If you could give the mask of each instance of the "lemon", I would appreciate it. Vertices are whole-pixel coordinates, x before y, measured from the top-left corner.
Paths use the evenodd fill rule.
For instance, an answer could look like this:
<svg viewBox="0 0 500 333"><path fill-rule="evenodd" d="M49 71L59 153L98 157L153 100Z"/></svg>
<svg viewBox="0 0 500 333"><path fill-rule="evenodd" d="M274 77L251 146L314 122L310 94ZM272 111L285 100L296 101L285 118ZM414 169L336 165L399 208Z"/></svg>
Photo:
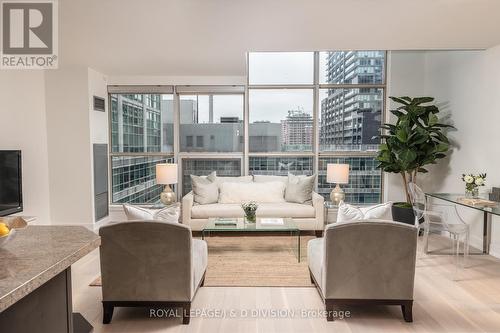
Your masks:
<svg viewBox="0 0 500 333"><path fill-rule="evenodd" d="M10 231L6 224L4 223L0 223L0 237L2 237L8 235Z"/></svg>

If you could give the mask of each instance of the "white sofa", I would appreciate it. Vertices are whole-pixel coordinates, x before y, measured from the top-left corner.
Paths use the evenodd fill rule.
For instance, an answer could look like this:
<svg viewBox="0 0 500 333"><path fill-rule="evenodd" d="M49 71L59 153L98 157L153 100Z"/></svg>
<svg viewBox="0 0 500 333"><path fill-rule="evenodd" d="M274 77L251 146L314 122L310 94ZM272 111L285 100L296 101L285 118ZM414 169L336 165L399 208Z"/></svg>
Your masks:
<svg viewBox="0 0 500 333"><path fill-rule="evenodd" d="M256 213L257 217L286 217L293 218L294 221L301 230L313 230L319 233L324 230L324 198L315 192L312 192L312 201L303 204L288 202L284 201L284 197L280 202L265 202L259 203L257 199L258 208ZM191 191L182 198L182 223L190 226L192 230L198 231L202 230L209 218L216 217L243 217L244 213L241 207L242 202L252 201L250 200L245 200L244 190L234 195L243 201L239 203L227 203L199 204L194 202L194 195ZM255 176L249 181L261 183L281 181L286 183L288 177L276 176ZM231 182L231 177L217 177L222 181ZM236 180L234 181L239 183L242 181Z"/></svg>

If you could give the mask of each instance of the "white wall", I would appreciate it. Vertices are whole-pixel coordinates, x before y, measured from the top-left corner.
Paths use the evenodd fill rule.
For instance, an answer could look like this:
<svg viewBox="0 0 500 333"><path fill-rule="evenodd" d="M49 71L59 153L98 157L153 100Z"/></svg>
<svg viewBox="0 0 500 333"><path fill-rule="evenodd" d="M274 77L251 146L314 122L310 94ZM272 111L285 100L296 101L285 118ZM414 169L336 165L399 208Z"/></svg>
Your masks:
<svg viewBox="0 0 500 333"><path fill-rule="evenodd" d="M450 133L450 138L456 147L450 156L449 160L432 168L432 176L425 178L425 186L430 191L464 193L464 185L460 178L463 173L471 172L475 173L484 172L488 173L487 186L500 186L500 175L498 167L500 160L500 148L496 147L496 143L500 141L500 132L498 128L500 121L500 104L496 97L500 89L500 80L499 76L500 64L500 46L483 52L431 52L426 55L426 77L425 84L426 94L435 96L445 114L449 114L451 120L457 130ZM469 209L460 209L461 214L471 225L471 243L476 247L480 245L482 240L482 214ZM494 217L492 223L492 241L491 252L500 257L500 230L499 226L500 218Z"/></svg>
<svg viewBox="0 0 500 333"><path fill-rule="evenodd" d="M91 150L90 163L91 177L92 181L90 185L92 195L95 195L94 188L93 145L94 144L108 144L109 138L109 116L107 86L107 77L104 75L88 67L88 105L90 132L90 152ZM93 97L95 96L100 97L105 99L105 112L97 111L93 110ZM95 223L95 202L94 197L91 198L92 216L92 222ZM108 179L112 180L109 176Z"/></svg>
<svg viewBox="0 0 500 333"><path fill-rule="evenodd" d="M107 76L88 67L88 106L90 126L90 130L91 144L97 143L104 144L108 143L109 139L108 132L108 121L109 117L108 110L108 99L107 88L108 80ZM95 111L93 109L93 96L101 97L105 99L105 112Z"/></svg>
<svg viewBox="0 0 500 333"><path fill-rule="evenodd" d="M23 177L23 189L24 211L19 215L27 215L36 216L39 223L49 223L50 219L47 143L45 108L44 71L5 70L0 72L0 99L2 103L0 110L0 149L22 149Z"/></svg>
<svg viewBox="0 0 500 333"><path fill-rule="evenodd" d="M435 97L442 115L455 126L457 130L448 133L454 147L448 158L442 160L435 166L429 168L429 174L420 176L423 189L429 192L441 192L464 193L464 185L461 179L462 173L473 172L473 173L484 172L488 173L486 191L492 186L500 186L500 174L497 169L500 164L500 149L495 144L500 141L500 132L498 128L500 121L500 101L496 98L500 90L500 46L483 51L440 51L418 52L393 52L391 56L391 79L389 94L397 96L406 95L415 96L422 95ZM466 208L459 208L460 214L471 226L471 244L478 248L482 245L482 214ZM493 216L491 253L500 258L500 218ZM386 181L388 198L394 200L402 199L400 181L394 182L394 176L389 176ZM400 67L408 67L407 71Z"/></svg>
<svg viewBox="0 0 500 333"><path fill-rule="evenodd" d="M56 224L93 224L92 190L91 137L90 127L89 106L88 68L84 66L66 66L62 69L46 71L46 101L50 191L51 223Z"/></svg>
<svg viewBox="0 0 500 333"><path fill-rule="evenodd" d="M425 72L425 53L412 51L396 51L394 52L389 52L387 63L388 63L388 71L386 102L387 107L386 118L386 122L393 122L395 117L389 110L395 105L388 96L421 96L424 94ZM386 201L406 201L402 184L402 180L400 175L386 173L384 179L384 193Z"/></svg>

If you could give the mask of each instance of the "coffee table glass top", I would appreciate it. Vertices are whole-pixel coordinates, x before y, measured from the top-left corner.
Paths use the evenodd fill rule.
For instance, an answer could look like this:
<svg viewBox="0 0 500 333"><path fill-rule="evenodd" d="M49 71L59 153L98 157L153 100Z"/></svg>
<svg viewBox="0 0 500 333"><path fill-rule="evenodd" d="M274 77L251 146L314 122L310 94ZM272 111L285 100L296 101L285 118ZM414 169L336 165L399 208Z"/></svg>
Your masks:
<svg viewBox="0 0 500 333"><path fill-rule="evenodd" d="M254 232L284 231L297 231L299 230L292 218L257 218L256 223L251 223L245 222L243 218L210 218L203 229L204 232L209 231L221 231ZM283 222L278 224L279 220Z"/></svg>

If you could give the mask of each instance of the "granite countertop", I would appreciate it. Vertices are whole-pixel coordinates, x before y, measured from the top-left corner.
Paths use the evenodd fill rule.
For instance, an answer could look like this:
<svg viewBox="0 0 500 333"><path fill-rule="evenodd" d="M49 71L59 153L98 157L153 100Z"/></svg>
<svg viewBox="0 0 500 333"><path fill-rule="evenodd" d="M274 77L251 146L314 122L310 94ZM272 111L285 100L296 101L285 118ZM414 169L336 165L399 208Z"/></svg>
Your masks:
<svg viewBox="0 0 500 333"><path fill-rule="evenodd" d="M82 226L38 226L34 225L17 231L16 237L0 249L0 313L4 310L70 266L100 245L100 238L97 234Z"/></svg>

